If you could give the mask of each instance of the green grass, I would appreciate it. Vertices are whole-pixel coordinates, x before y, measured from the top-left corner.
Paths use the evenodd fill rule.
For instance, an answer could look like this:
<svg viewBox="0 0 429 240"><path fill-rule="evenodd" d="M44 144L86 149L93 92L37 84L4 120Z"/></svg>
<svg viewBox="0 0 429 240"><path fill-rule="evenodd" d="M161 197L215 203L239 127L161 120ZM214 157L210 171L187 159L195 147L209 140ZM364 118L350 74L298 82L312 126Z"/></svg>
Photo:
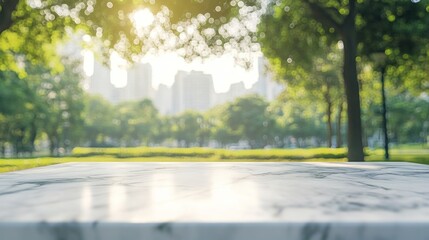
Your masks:
<svg viewBox="0 0 429 240"><path fill-rule="evenodd" d="M154 148L140 147L138 148L76 148L70 157L56 158L42 157L44 158L22 159L0 159L0 172L9 172L55 164L70 162L263 162L288 162L292 161L307 162L346 162L346 149L343 148L339 149L317 148L309 149L280 149L258 150L232 150L216 149L194 148L181 149L175 148ZM429 148L411 148L400 147L391 150L391 161L402 161L429 164ZM384 153L382 149L376 150L366 150L367 156L365 161L384 161Z"/></svg>
<svg viewBox="0 0 429 240"><path fill-rule="evenodd" d="M20 170L32 168L44 166L60 163L62 163L62 161L60 161L54 158L36 158L34 159L0 159L0 173L5 172L17 171Z"/></svg>
<svg viewBox="0 0 429 240"><path fill-rule="evenodd" d="M346 157L346 148L335 149L325 148L301 149L272 149L266 150L262 149L254 150L232 150L218 149L196 148L165 148L157 147L153 148L145 147L137 147L135 148L75 148L72 153L72 157L105 156L113 156L119 158L128 158L135 157L148 158L169 157L180 158L184 157L189 158L198 158L222 160L227 159L244 159L267 160L303 160L315 158L331 158L340 159Z"/></svg>
<svg viewBox="0 0 429 240"><path fill-rule="evenodd" d="M399 147L391 149L390 152L390 157L389 161L399 161L412 162L424 164L429 164L429 148L421 148L423 147L418 148L414 146L413 147L409 147L399 146ZM369 151L369 155L370 156L366 157L366 161L385 161L384 158L384 150L380 149Z"/></svg>

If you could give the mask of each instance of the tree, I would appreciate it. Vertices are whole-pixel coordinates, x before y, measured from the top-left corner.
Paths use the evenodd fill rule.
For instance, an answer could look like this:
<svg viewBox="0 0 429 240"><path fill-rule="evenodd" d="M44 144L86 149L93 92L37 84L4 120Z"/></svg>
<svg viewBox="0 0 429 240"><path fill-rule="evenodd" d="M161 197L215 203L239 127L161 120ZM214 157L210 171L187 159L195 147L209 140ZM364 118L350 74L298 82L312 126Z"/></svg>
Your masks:
<svg viewBox="0 0 429 240"><path fill-rule="evenodd" d="M114 115L113 106L106 100L99 96L85 96L85 106L83 116L85 122L84 126L85 138L86 141L89 141L90 146L94 147L107 146L112 144L112 137L114 129Z"/></svg>
<svg viewBox="0 0 429 240"><path fill-rule="evenodd" d="M156 125L153 139L153 143L157 144L161 144L167 140L172 138L172 129L171 131L172 125L172 118L167 116L161 116L156 123Z"/></svg>
<svg viewBox="0 0 429 240"><path fill-rule="evenodd" d="M134 131L130 132L131 137L142 142L143 144L147 146L152 143L156 133L157 122L159 121L158 111L153 104L149 99L145 99L135 103L134 108L134 114L133 118L129 120L133 130Z"/></svg>
<svg viewBox="0 0 429 240"><path fill-rule="evenodd" d="M360 44L359 53L369 61L373 60L372 55L382 53L386 56L383 66L375 66L385 68L388 66L401 68L401 71L396 73L397 76L403 76L407 73L421 72L427 76L427 72L423 70L428 68L428 43L429 37L427 33L429 30L429 22L428 9L429 5L419 1L401 1L395 2L383 0L375 1L364 1L359 5L360 21L358 40ZM428 82L427 78L420 74L420 77L411 80L411 86L418 87L422 86L415 80ZM412 68L410 64L414 64L421 68L419 72L416 68ZM402 81L400 85L404 85L408 81Z"/></svg>
<svg viewBox="0 0 429 240"><path fill-rule="evenodd" d="M278 131L281 132L283 141L286 146L294 147L298 147L321 146L321 142L326 142L327 125L322 120L325 113L323 107L319 104L315 103L315 97L307 98L308 94L305 89L296 87L297 88L288 88L283 96L279 99L277 101L276 105L280 105L278 110L278 122L282 129Z"/></svg>
<svg viewBox="0 0 429 240"><path fill-rule="evenodd" d="M44 104L47 108L47 114L43 116L44 130L46 132L50 145L50 151L51 155L60 155L62 151L69 152L80 140L83 134L82 130L84 123L82 115L84 109L83 94L83 90L81 86L81 74L78 67L79 63L69 59L63 59L67 63L67 67L62 73L55 75L50 75L50 70L45 70L43 81L40 86L39 93L44 96Z"/></svg>
<svg viewBox="0 0 429 240"><path fill-rule="evenodd" d="M225 147L229 144L237 143L240 139L240 133L231 129L227 123L227 110L230 103L224 103L226 104L219 105L209 110L206 114L211 126L211 138L219 143L221 147Z"/></svg>
<svg viewBox="0 0 429 240"><path fill-rule="evenodd" d="M325 50L323 56L313 56L314 65L301 74L294 76L292 80L288 80L288 87L284 95L285 105L292 101L302 106L309 105L315 105L322 108L324 113L324 117L326 121L327 131L326 138L327 147L332 147L332 140L334 133L333 125L334 121L333 119L334 109L335 105L339 107L337 116L341 116L343 101L343 87L340 78L340 73L337 66L340 64L341 60L340 54L336 46L334 46ZM337 120L337 144L341 137L341 124L341 117ZM319 49L318 51L323 52Z"/></svg>
<svg viewBox="0 0 429 240"><path fill-rule="evenodd" d="M379 46L392 46L383 50L389 51L400 52L397 47L406 44L408 36L416 37L420 43L422 39L428 38L426 29L428 18L426 13L427 4L419 2L402 1L398 2L386 1L358 1L354 0L346 1L334 1L330 0L320 1L305 0L299 1L283 1L270 2L267 13L262 18L260 26L260 40L262 44L262 49L271 59L272 64L283 71L288 68L290 73L297 75L301 73L314 63L311 54L319 55L318 49L321 43L329 45L334 41L341 40L344 55L343 76L347 106L348 120L348 141L349 149L348 158L352 161L363 161L359 85L357 79L356 59L360 60L369 53L369 49L380 49ZM396 19L400 19L401 24L393 23ZM411 45L417 49L421 49L415 44ZM362 58L357 58L359 53ZM407 32L410 34L400 35ZM381 19L376 18L381 15Z"/></svg>
<svg viewBox="0 0 429 240"><path fill-rule="evenodd" d="M7 90L9 87L12 91L0 92L0 104L4 106L0 114L0 142L3 155L5 151L5 144L10 143L14 150L14 154L17 155L23 153L32 153L34 150L34 141L39 130L38 126L40 122L38 116L40 98L35 92L32 82L28 81L28 79L20 80L14 72L3 72L0 83L0 88Z"/></svg>
<svg viewBox="0 0 429 240"><path fill-rule="evenodd" d="M3 151L5 142L11 143L15 151L15 154L26 153L32 154L35 149L35 141L42 133L46 133L50 142L52 154L57 153L60 147L70 151L72 146L78 142L81 135L80 127L82 126L81 111L83 106L82 99L82 95L83 91L80 87L80 76L76 71L76 64L64 58L64 63L68 66L67 70L60 74L54 74L48 69L39 65L33 65L30 63L26 63L26 77L22 79L14 72L2 72L0 80L1 89L6 91L0 91L1 106L0 111L0 135L2 136L0 140Z"/></svg>
<svg viewBox="0 0 429 240"><path fill-rule="evenodd" d="M114 138L118 141L120 146L131 146L148 145L153 142L158 129L157 129L159 120L158 111L150 100L144 99L145 100L130 102L123 102L114 107L117 114L112 118L115 125L115 133L113 134Z"/></svg>
<svg viewBox="0 0 429 240"><path fill-rule="evenodd" d="M227 106L225 113L226 119L226 123L230 129L237 132L241 137L241 140L246 140L252 148L258 148L266 146L269 140L273 139L273 134L270 130L274 129L275 121L273 116L268 111L268 103L258 95L250 95L239 98Z"/></svg>
<svg viewBox="0 0 429 240"><path fill-rule="evenodd" d="M349 145L348 157L349 161L363 161L362 131L360 106L359 87L357 77L356 60L357 52L356 29L356 18L357 12L355 0L345 1L318 1L305 0L301 1L282 1L278 4L274 3L270 4L268 14L264 15L261 25L261 38L263 52L267 52L268 57L272 58L272 62L285 71L293 65L299 65L295 68L295 76L309 69L314 63L313 55L321 52L317 49L322 49L333 44L334 41L342 40L343 50L344 55L343 60L343 76L347 106L348 120L348 147ZM275 36L274 31L281 32L280 37ZM273 42L281 42L274 45Z"/></svg>
<svg viewBox="0 0 429 240"><path fill-rule="evenodd" d="M174 118L173 133L180 146L189 147L193 144L198 142L198 138L200 126L198 119L202 119L202 114L192 111L186 111L179 115Z"/></svg>
<svg viewBox="0 0 429 240"><path fill-rule="evenodd" d="M65 0L44 0L38 1L12 0L0 2L0 42L8 43L13 42L13 44L0 44L0 50L8 59L2 58L4 67L14 62L13 52L25 54L26 58L36 62L42 60L46 63L52 62L54 50L53 46L71 31L76 30L82 31L93 37L102 44L101 50L103 55L107 56L114 50L126 59L131 60L135 59L136 55L144 54L155 49L178 50L183 56L188 57L202 56L207 57L214 53L223 52L223 47L218 43L228 35L215 30L235 20L236 24L243 25L237 22L237 16L246 15L249 11L239 15L239 10L244 8L243 4L228 0L210 1L183 0L179 2L166 0L148 1L137 1L105 0L95 1L81 0L77 1ZM154 15L153 25L143 28L138 28L131 17L138 9L148 8ZM235 43L244 39L244 35L236 35L230 40L235 39ZM258 0L246 0L254 5L260 5Z"/></svg>

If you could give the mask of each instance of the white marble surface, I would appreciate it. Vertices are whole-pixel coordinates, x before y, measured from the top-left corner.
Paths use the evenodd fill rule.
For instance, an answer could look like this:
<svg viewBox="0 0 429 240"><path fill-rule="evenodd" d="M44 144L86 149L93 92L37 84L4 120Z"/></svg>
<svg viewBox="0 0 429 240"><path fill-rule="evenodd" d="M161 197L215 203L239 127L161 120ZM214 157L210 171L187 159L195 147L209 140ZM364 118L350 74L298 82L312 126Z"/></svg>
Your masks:
<svg viewBox="0 0 429 240"><path fill-rule="evenodd" d="M164 239L208 240L297 239L368 239L379 240L384 239L429 240L429 166L409 163L70 163L4 174L0 174L0 240L49 239L57 240Z"/></svg>

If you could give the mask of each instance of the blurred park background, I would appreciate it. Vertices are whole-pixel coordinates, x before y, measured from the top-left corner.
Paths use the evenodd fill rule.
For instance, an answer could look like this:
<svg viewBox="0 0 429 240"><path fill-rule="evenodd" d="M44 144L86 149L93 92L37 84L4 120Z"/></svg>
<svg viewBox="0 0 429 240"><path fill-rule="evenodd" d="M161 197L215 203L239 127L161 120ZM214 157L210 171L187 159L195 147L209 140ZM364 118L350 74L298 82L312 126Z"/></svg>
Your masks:
<svg viewBox="0 0 429 240"><path fill-rule="evenodd" d="M347 161L378 160L389 159L429 163L429 0L407 0L389 1L345 0L301 1L279 0L185 0L117 1L17 0L0 2L0 157L16 160L0 160L0 171L21 169L18 164L41 165L69 161L270 161ZM16 159L35 158L18 163ZM37 158L41 156L64 157L60 158ZM386 155L384 150L390 150L392 155Z"/></svg>

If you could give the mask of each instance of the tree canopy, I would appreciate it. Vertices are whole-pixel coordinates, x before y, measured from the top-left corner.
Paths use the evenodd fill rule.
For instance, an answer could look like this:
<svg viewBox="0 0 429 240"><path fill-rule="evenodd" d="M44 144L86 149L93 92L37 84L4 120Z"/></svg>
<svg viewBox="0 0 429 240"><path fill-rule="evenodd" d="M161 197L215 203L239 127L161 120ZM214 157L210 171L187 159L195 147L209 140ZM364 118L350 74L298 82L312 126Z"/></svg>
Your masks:
<svg viewBox="0 0 429 240"><path fill-rule="evenodd" d="M302 79L311 69L313 65L317 65L317 58L325 56L322 49L328 49L338 41L344 54L342 72L347 105L348 125L348 145L349 149L348 158L352 161L362 161L364 157L363 152L360 95L357 64L364 59L368 60L373 53L380 52L386 54L391 62L396 61L399 65L411 62L406 59L411 59L420 61L428 59L427 51L428 29L427 25L429 7L427 3L412 1L366 1L362 0L336 1L329 0L319 1L306 0L298 1L282 0L284 1L270 1L259 25L259 39L262 46L262 50L269 58L276 71L288 81L298 78ZM423 69L427 69L427 63L423 63ZM428 81L421 77L419 81ZM414 27L407 27L410 23ZM399 67L405 72L404 67ZM413 73L418 72L414 68Z"/></svg>

